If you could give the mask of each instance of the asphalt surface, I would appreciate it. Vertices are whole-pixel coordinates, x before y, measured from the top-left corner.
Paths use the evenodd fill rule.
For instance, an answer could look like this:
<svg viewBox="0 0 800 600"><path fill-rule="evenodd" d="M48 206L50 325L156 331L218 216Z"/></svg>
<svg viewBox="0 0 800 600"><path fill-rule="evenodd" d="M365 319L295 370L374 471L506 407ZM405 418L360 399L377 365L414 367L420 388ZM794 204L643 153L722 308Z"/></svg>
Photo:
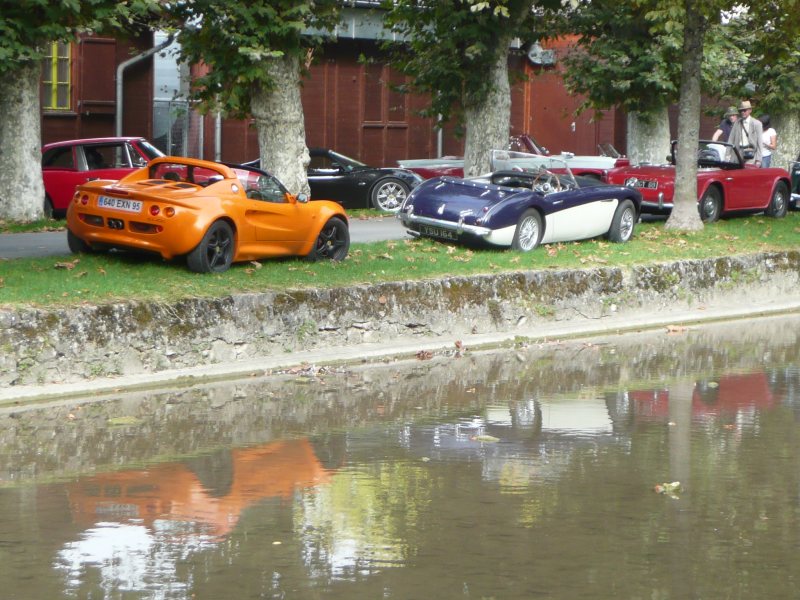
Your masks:
<svg viewBox="0 0 800 600"><path fill-rule="evenodd" d="M53 232L0 234L0 259L7 259L57 256L70 254L67 244L65 231L55 231ZM379 241L394 239L402 239L408 237L407 233L398 220L393 217L365 219L352 219L350 223L351 243L359 243Z"/></svg>

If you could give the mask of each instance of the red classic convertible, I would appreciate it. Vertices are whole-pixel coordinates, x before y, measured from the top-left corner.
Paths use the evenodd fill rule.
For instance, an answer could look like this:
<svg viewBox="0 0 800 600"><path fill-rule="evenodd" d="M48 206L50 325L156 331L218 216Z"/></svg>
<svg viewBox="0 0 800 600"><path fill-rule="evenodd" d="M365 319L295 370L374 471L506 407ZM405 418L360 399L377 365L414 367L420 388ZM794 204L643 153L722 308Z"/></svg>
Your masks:
<svg viewBox="0 0 800 600"><path fill-rule="evenodd" d="M738 149L726 143L700 140L698 154L698 186L699 208L702 220L706 222L713 222L723 215L735 213L751 213L764 212L769 216L780 218L786 215L790 199L790 175L784 168L761 168L745 163ZM675 170L675 157L677 142L673 142L668 164L659 166L647 165L622 167L609 170L605 178L608 183L635 188L641 192L643 199L641 209L644 214L669 214L673 205Z"/></svg>

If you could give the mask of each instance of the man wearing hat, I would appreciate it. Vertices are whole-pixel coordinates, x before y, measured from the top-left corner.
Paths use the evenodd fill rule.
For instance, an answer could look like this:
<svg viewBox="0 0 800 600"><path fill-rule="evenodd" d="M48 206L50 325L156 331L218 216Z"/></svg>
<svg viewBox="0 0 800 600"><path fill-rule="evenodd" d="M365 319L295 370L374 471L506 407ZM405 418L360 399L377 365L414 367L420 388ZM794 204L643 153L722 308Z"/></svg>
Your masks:
<svg viewBox="0 0 800 600"><path fill-rule="evenodd" d="M738 112L735 106L730 106L725 113L723 119L714 133L712 137L712 141L716 141L727 142L732 128L738 117Z"/></svg>
<svg viewBox="0 0 800 600"><path fill-rule="evenodd" d="M744 100L739 106L738 110L739 116L737 121L734 125L728 140L733 146L738 147L741 154L747 163L754 164L760 167L762 159L762 154L760 141L762 136L763 130L761 122L751 116L752 108L750 101Z"/></svg>

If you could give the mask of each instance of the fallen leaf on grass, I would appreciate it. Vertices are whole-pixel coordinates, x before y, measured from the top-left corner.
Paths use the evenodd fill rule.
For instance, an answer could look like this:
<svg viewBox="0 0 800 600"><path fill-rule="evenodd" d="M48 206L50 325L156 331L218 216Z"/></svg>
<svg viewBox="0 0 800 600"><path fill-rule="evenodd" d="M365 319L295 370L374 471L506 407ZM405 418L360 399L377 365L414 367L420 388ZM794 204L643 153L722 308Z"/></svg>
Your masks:
<svg viewBox="0 0 800 600"><path fill-rule="evenodd" d="M262 264L260 262L256 261L250 261L250 263L256 270L262 268Z"/></svg>
<svg viewBox="0 0 800 600"><path fill-rule="evenodd" d="M75 259L74 261L68 262L58 262L54 264L54 268L58 269L71 270L75 268L80 261L80 259Z"/></svg>
<svg viewBox="0 0 800 600"><path fill-rule="evenodd" d="M417 359L422 360L428 360L432 358L434 354L430 351L424 350L420 350L415 355Z"/></svg>
<svg viewBox="0 0 800 600"><path fill-rule="evenodd" d="M672 325L668 325L665 331L669 334L676 333L682 333L688 331L688 328L684 326Z"/></svg>

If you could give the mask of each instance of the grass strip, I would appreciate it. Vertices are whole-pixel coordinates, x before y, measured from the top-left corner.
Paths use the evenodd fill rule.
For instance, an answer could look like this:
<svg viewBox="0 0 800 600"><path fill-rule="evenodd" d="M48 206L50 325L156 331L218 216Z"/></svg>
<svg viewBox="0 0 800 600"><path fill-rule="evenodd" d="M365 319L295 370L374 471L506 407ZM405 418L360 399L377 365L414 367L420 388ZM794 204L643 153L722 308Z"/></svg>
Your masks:
<svg viewBox="0 0 800 600"><path fill-rule="evenodd" d="M785 219L771 219L761 215L723 220L706 226L700 233L666 231L662 222L639 223L632 241L625 244L613 244L599 238L580 242L549 244L527 253L488 249L474 249L424 240L402 240L352 245L349 257L341 263L322 262L312 263L297 259L280 259L237 263L226 273L199 275L188 271L183 260L164 261L157 257L120 252L0 261L0 306L67 306L82 303L98 304L131 299L169 302L188 297L215 297L238 293L309 288L326 288L385 282L527 270L588 268L600 266L620 266L688 259L699 259L767 251L797 250L800 230L800 212L791 212Z"/></svg>

